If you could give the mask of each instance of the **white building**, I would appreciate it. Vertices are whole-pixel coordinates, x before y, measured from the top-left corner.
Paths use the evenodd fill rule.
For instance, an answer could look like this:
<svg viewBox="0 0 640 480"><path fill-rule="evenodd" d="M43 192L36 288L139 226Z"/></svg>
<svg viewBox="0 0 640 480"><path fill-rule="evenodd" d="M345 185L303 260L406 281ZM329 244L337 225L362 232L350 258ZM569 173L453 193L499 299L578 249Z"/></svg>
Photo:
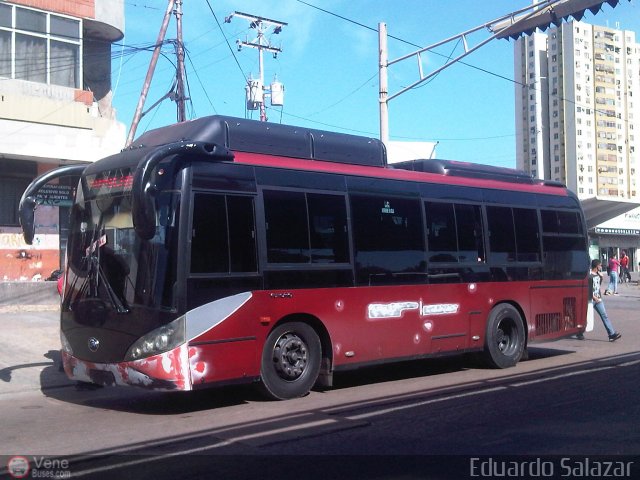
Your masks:
<svg viewBox="0 0 640 480"><path fill-rule="evenodd" d="M521 84L516 89L517 168L527 171L538 178L562 181L583 201L593 245L605 257L622 249L631 250L633 261L637 258L635 252L640 246L640 236L624 224L629 220L622 214L640 205L640 154L640 48L634 32L617 30L574 21L517 40L515 47L515 76ZM618 229L594 229L604 221L621 223Z"/></svg>
<svg viewBox="0 0 640 480"><path fill-rule="evenodd" d="M124 0L13 0L0 2L0 172L0 280L25 280L45 277L60 266L60 250L64 248L65 228L68 210L54 206L41 206L36 211L37 235L33 246L27 246L22 240L17 214L18 203L25 188L35 177L54 167L77 162L91 162L119 151L125 143L125 125L117 121L111 102L111 44L124 36ZM69 188L74 182L69 179Z"/></svg>

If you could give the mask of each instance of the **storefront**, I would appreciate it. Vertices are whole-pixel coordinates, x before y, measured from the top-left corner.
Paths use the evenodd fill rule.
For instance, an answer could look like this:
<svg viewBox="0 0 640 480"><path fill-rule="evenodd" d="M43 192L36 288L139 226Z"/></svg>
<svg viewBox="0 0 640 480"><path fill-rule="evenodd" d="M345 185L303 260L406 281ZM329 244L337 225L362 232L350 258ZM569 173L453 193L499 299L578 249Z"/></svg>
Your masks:
<svg viewBox="0 0 640 480"><path fill-rule="evenodd" d="M601 224L589 231L590 249L590 254L591 258L600 258L605 265L611 256L615 254L619 259L624 251L629 258L629 267L632 272L636 272L640 269L638 263L640 260L640 207Z"/></svg>

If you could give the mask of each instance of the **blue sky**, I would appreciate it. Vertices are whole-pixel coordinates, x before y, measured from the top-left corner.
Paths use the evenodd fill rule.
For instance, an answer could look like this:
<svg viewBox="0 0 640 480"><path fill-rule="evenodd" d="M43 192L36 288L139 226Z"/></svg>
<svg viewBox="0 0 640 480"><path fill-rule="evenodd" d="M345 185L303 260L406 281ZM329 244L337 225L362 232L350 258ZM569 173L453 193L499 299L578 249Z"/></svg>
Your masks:
<svg viewBox="0 0 640 480"><path fill-rule="evenodd" d="M529 1L507 0L207 0L183 0L183 38L187 52L185 63L191 101L187 106L187 119L217 114L258 119L259 113L245 110L245 77L258 75L258 51L249 47L237 52L236 40L254 40L255 34L246 20L235 18L228 24L223 19L235 10L288 23L279 34L270 37L273 44L283 49L276 59L265 52L265 83L269 84L275 76L285 85L285 107L270 107L267 112L270 121L375 137L379 137L378 90L378 22L386 22L389 35L416 45L428 46L528 5ZM510 167L515 167L515 147L513 41L494 40L470 55L464 61L445 70L431 81L401 95L389 103L390 140L438 141L437 157ZM150 47L155 43L168 2L164 0L125 0L125 38L112 48L112 80L117 118L129 128L151 57ZM640 13L636 1L621 0L615 10L606 4L597 16L587 12L583 20L590 23L635 31L640 42ZM146 110L168 92L175 74L173 47L166 44L157 66L145 106ZM412 58L389 68L389 90L391 95L419 79L417 64ZM143 117L136 134L176 121L176 103L166 100ZM427 72L441 65L448 56L463 53L463 46L450 43L423 58ZM389 60L394 59L417 50L415 46L389 37ZM488 37L487 31L468 37L469 46L475 45ZM175 20L172 16L166 39L176 38Z"/></svg>

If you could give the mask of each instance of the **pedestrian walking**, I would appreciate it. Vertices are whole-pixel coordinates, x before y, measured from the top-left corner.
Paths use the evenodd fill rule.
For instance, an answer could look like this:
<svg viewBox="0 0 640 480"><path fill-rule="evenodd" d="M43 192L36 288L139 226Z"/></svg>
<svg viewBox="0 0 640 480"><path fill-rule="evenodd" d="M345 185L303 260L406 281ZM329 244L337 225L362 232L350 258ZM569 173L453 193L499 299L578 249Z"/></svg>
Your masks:
<svg viewBox="0 0 640 480"><path fill-rule="evenodd" d="M609 284L606 291L605 290L605 295L618 295L618 287L619 273L620 263L618 259L616 254L613 254L609 260L608 264L609 274Z"/></svg>
<svg viewBox="0 0 640 480"><path fill-rule="evenodd" d="M612 342L622 337L621 334L614 329L607 315L605 307L601 296L602 266L601 261L595 258L591 263L591 269L589 277L589 284L591 295L591 302L595 311L597 312L601 319L607 332L609 340ZM583 339L583 336L580 335L577 337Z"/></svg>

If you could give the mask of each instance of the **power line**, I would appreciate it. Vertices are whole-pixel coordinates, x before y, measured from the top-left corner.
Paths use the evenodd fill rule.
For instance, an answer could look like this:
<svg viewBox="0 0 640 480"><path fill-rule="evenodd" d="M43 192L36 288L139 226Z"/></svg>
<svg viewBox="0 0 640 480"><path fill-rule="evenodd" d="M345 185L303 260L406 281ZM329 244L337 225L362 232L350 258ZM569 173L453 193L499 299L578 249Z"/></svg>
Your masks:
<svg viewBox="0 0 640 480"><path fill-rule="evenodd" d="M208 6L210 11L214 18L221 32L238 68L246 83L249 81L243 71L238 59L226 36L218 19L209 1L210 0L205 0Z"/></svg>

